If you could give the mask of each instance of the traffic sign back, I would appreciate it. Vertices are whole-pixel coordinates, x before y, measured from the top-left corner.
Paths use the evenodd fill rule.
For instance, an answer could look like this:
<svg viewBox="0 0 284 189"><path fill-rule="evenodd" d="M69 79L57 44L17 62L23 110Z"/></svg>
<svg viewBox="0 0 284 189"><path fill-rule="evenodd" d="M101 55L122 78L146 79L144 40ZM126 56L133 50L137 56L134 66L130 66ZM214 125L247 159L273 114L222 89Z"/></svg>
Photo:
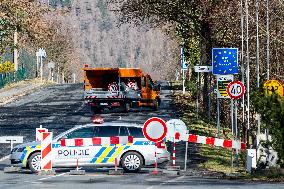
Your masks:
<svg viewBox="0 0 284 189"><path fill-rule="evenodd" d="M176 142L177 142L185 138L186 138L187 127L186 125L182 120L178 119L172 119L166 122L166 123L168 131L167 134L167 138L168 140L173 142L174 140L173 141L174 137ZM177 134L180 137L176 137Z"/></svg>

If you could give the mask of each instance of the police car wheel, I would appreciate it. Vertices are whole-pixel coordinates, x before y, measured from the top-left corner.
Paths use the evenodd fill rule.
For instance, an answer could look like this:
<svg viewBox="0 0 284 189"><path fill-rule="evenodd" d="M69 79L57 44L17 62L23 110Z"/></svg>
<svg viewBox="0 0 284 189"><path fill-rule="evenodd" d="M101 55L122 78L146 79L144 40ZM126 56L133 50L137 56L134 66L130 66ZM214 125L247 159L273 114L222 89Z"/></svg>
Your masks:
<svg viewBox="0 0 284 189"><path fill-rule="evenodd" d="M140 171L141 167L142 167L143 161L142 157L139 153L135 152L129 152L125 154L122 158L122 165L123 169L127 172L136 172Z"/></svg>
<svg viewBox="0 0 284 189"><path fill-rule="evenodd" d="M41 169L41 153L39 152L35 152L37 153L32 154L28 160L29 169L33 172L36 173L40 171Z"/></svg>

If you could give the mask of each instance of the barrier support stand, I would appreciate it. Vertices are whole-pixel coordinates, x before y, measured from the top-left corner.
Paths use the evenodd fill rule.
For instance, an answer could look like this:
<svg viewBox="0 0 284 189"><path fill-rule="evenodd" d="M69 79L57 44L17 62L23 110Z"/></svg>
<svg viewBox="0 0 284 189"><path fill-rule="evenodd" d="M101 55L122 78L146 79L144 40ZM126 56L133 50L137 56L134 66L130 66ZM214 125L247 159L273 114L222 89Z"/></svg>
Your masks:
<svg viewBox="0 0 284 189"><path fill-rule="evenodd" d="M116 155L114 160L115 162L114 161L115 165L115 166L114 170L110 169L112 170L109 170L109 175L123 175L124 171L123 173L123 169L119 169L118 166L118 160ZM115 144L114 149L115 153L117 149L117 147L116 145L118 144Z"/></svg>
<svg viewBox="0 0 284 189"><path fill-rule="evenodd" d="M70 170L69 175L85 175L85 170L83 170L79 169L79 158L76 158L76 169L74 170Z"/></svg>
<svg viewBox="0 0 284 189"><path fill-rule="evenodd" d="M159 171L158 170L157 155L157 143L155 143L155 148L154 159L155 161L154 166L155 166L153 171L150 173L153 175L162 175L163 172Z"/></svg>

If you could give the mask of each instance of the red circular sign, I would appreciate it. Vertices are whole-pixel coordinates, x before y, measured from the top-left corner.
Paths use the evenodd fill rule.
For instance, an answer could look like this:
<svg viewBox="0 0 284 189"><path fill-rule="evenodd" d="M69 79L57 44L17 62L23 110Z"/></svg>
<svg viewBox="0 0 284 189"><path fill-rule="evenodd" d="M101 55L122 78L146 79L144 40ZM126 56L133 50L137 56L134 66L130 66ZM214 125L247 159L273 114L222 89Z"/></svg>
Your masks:
<svg viewBox="0 0 284 189"><path fill-rule="evenodd" d="M230 97L230 98L235 99L237 99L243 96L245 92L245 88L242 82L238 81L233 81L231 82L230 82L226 89L227 92Z"/></svg>
<svg viewBox="0 0 284 189"><path fill-rule="evenodd" d="M164 120L156 117L152 117L145 122L143 126L143 135L149 140L153 142L158 142L164 139L167 133L167 128L166 124Z"/></svg>

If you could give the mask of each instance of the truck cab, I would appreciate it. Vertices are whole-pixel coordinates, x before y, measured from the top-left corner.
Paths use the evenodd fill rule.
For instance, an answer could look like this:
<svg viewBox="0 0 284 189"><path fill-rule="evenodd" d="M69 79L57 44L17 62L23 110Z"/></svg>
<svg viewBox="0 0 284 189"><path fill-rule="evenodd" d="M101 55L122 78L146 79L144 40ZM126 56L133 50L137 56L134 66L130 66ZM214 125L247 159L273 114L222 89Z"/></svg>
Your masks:
<svg viewBox="0 0 284 189"><path fill-rule="evenodd" d="M141 95L141 99L140 106L150 106L152 105L156 110L160 104L160 88L156 86L151 78L151 76L147 74L142 76L142 80L141 87L142 85Z"/></svg>
<svg viewBox="0 0 284 189"><path fill-rule="evenodd" d="M157 109L160 104L160 92L159 88L155 87L154 83L149 74L143 74L141 68L90 68L86 65L84 69L84 98L87 103L91 108L92 112L98 112L105 107L112 108L119 107L123 107L125 111L128 111L131 107L136 105L141 106L148 106Z"/></svg>

